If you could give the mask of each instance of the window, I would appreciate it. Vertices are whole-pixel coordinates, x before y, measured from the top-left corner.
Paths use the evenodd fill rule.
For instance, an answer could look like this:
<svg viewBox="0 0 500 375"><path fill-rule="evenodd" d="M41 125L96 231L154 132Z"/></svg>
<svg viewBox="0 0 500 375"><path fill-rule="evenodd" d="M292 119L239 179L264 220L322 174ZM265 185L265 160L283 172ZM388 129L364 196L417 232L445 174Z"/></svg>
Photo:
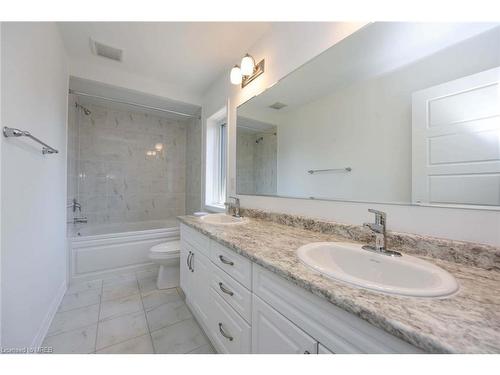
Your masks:
<svg viewBox="0 0 500 375"><path fill-rule="evenodd" d="M226 189L227 167L227 125L228 124L224 123L219 125L218 133L219 131L218 158L218 168L219 172L217 188L218 192L218 201L224 204L226 197Z"/></svg>
<svg viewBox="0 0 500 375"><path fill-rule="evenodd" d="M206 148L205 205L208 209L219 211L224 210L224 203L226 199L227 163L227 124L226 109L223 108L211 117L207 119Z"/></svg>

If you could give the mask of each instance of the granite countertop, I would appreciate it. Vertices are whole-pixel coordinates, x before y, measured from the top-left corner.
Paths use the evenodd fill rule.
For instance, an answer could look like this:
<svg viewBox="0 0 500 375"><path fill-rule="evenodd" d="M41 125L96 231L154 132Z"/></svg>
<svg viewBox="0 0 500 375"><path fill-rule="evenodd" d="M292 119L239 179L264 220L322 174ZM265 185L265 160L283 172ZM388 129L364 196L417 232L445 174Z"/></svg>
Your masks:
<svg viewBox="0 0 500 375"><path fill-rule="evenodd" d="M419 256L441 267L454 275L460 286L459 292L451 297L440 299L401 297L383 294L353 286L327 278L309 268L300 262L295 251L301 246L311 242L332 241L353 242L337 236L298 228L254 218L248 218L248 223L236 225L218 225L208 224L193 216L180 216L179 220L239 254L318 296L427 352L434 353L500 353L500 272L487 270L467 265L427 257Z"/></svg>

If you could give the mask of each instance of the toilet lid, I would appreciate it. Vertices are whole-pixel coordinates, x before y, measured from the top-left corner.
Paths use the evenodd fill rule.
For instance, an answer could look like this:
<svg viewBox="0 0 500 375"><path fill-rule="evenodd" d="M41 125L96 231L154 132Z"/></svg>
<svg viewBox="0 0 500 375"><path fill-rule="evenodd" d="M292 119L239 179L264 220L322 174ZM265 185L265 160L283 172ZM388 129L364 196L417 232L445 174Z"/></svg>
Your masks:
<svg viewBox="0 0 500 375"><path fill-rule="evenodd" d="M167 253L172 254L181 252L180 251L180 241L171 241L167 242L161 243L160 244L153 246L150 250L151 252L156 253Z"/></svg>

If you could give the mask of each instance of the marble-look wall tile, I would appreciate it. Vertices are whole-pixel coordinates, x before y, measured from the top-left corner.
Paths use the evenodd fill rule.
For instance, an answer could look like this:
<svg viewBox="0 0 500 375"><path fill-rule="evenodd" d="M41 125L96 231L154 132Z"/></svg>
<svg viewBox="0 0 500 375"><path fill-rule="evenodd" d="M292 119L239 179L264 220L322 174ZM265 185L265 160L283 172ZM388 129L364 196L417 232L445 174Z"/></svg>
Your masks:
<svg viewBox="0 0 500 375"><path fill-rule="evenodd" d="M185 187L185 210L186 214L190 214L201 209L201 197L202 193L201 188L201 158L202 140L201 121L197 118L189 121L187 125L186 160Z"/></svg>
<svg viewBox="0 0 500 375"><path fill-rule="evenodd" d="M111 109L96 105L86 105L91 111L91 115L86 115L78 110L69 118L70 148L71 161L68 165L68 201L76 197L82 205L82 216L88 216L88 224L118 223L123 222L172 219L186 212L188 202L193 202L191 197L201 190L200 180L201 168L201 127L198 120L175 120L141 112ZM154 149L157 144L163 145L161 152ZM198 209L200 205L199 201L191 204ZM147 151L156 151L156 155L147 155ZM73 216L73 212L68 212L69 221ZM185 199L187 190L191 199Z"/></svg>
<svg viewBox="0 0 500 375"><path fill-rule="evenodd" d="M250 194L273 195L277 194L277 138L274 132L259 132L247 131L239 129L237 135L237 192L241 194Z"/></svg>

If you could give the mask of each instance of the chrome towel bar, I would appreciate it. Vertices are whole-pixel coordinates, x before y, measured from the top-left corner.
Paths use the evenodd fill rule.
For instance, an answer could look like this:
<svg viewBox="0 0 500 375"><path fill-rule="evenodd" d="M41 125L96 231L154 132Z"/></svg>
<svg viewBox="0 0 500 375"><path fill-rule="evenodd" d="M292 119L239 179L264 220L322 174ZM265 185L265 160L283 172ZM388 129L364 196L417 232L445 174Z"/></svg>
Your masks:
<svg viewBox="0 0 500 375"><path fill-rule="evenodd" d="M329 171L336 172L351 172L352 170L352 168L350 167L347 167L343 168L325 169L310 170L306 171L310 174L313 174L323 172L331 172Z"/></svg>
<svg viewBox="0 0 500 375"><path fill-rule="evenodd" d="M58 153L58 150L57 150L50 146L31 134L30 132L21 130L15 128L3 127L3 133L5 137L18 137L25 136L35 141L43 146L42 149L42 154L51 154Z"/></svg>

